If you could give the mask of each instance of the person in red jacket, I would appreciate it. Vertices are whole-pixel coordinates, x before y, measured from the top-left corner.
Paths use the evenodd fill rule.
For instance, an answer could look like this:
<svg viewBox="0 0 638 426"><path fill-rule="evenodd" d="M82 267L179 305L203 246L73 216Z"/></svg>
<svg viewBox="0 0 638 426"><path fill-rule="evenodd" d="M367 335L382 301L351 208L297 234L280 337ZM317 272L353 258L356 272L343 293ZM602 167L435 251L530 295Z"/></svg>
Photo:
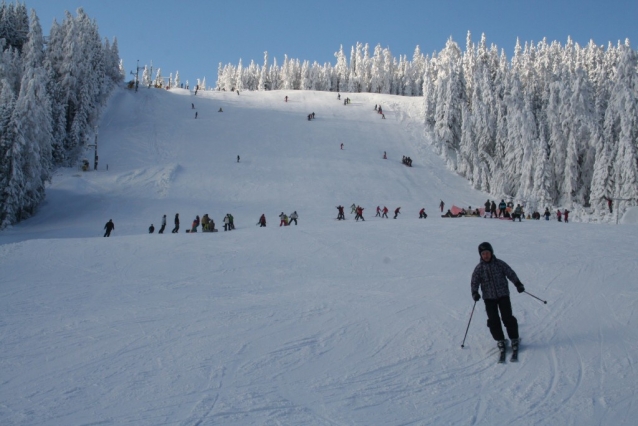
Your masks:
<svg viewBox="0 0 638 426"><path fill-rule="evenodd" d="M419 218L427 218L427 214L425 212L425 208L422 208L419 213Z"/></svg>
<svg viewBox="0 0 638 426"><path fill-rule="evenodd" d="M359 206L357 206L356 214L355 219L357 222L359 218L363 221L365 221L364 217L363 216L363 208Z"/></svg>
<svg viewBox="0 0 638 426"><path fill-rule="evenodd" d="M393 220L394 219L396 219L398 215L399 213L400 215L400 208L402 207L399 207L395 209L394 214Z"/></svg>
<svg viewBox="0 0 638 426"><path fill-rule="evenodd" d="M381 215L381 211L380 206L377 206L376 210L376 214L375 217L380 217Z"/></svg>
<svg viewBox="0 0 638 426"><path fill-rule="evenodd" d="M565 223L568 223L568 216L570 212L568 211L570 210L565 209L564 212L564 219Z"/></svg>
<svg viewBox="0 0 638 426"><path fill-rule="evenodd" d="M560 210L557 210L557 218L558 222L562 222L562 214Z"/></svg>
<svg viewBox="0 0 638 426"><path fill-rule="evenodd" d="M389 210L388 210L386 206L385 205L382 211L383 212L382 217L383 219L383 217L388 218L387 214Z"/></svg>

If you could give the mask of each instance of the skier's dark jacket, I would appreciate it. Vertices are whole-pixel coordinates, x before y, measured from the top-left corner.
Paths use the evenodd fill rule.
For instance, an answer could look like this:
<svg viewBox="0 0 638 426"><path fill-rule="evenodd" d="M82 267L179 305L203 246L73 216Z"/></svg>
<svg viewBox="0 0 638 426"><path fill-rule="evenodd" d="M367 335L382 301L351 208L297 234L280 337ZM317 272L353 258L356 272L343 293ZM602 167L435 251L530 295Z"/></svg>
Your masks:
<svg viewBox="0 0 638 426"><path fill-rule="evenodd" d="M471 283L471 290L473 294L478 291L480 285L483 299L496 299L505 296L509 296L509 291L507 279L516 284L520 282L516 274L508 264L492 255L491 262L485 262L482 258L472 274Z"/></svg>

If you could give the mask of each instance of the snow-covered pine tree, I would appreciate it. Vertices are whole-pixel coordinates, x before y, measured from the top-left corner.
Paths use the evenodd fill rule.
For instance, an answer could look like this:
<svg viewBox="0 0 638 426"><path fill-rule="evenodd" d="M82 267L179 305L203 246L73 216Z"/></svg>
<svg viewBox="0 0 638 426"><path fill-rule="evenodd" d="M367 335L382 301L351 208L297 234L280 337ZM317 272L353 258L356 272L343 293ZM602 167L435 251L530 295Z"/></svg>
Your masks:
<svg viewBox="0 0 638 426"><path fill-rule="evenodd" d="M19 221L30 217L45 196L45 181L50 180L51 164L51 115L50 105L44 82L44 69L30 71L25 74L21 91L18 96L11 120L12 135L14 139L14 149L20 149L21 155L14 165L21 168L22 184L17 185L20 189L19 214L14 219Z"/></svg>
<svg viewBox="0 0 638 426"><path fill-rule="evenodd" d="M151 86L153 81L151 76L151 72L147 65L145 65L142 73L141 84L146 87L147 87Z"/></svg>
<svg viewBox="0 0 638 426"><path fill-rule="evenodd" d="M373 56L371 59L370 76L370 91L374 93L381 93L383 87L384 79L383 72L384 68L383 59L383 52L380 43L376 45Z"/></svg>
<svg viewBox="0 0 638 426"><path fill-rule="evenodd" d="M629 46L622 46L617 71L616 81L612 90L608 110L612 108L614 116L618 117L617 121L618 127L614 133L617 150L612 172L614 179L614 194L620 201L617 206L619 216L627 206L638 205L638 78L636 72L638 64L637 55Z"/></svg>
<svg viewBox="0 0 638 426"><path fill-rule="evenodd" d="M235 76L235 90L238 91L243 91L245 86L244 83L243 69L241 57L240 59L237 68Z"/></svg>
<svg viewBox="0 0 638 426"><path fill-rule="evenodd" d="M268 53L266 50L264 53L264 63L262 67L259 75L258 88L257 90L261 91L268 90L269 88L268 73Z"/></svg>
<svg viewBox="0 0 638 426"><path fill-rule="evenodd" d="M436 106L434 132L436 140L436 147L451 169L456 170L458 153L461 135L461 107L466 100L464 99L465 89L461 58L461 52L456 43L450 38L446 44L445 49L440 53L438 58L440 62L436 84Z"/></svg>
<svg viewBox="0 0 638 426"><path fill-rule="evenodd" d="M174 79L174 87L179 88L181 84L181 81L179 75L179 71L176 71Z"/></svg>
<svg viewBox="0 0 638 426"><path fill-rule="evenodd" d="M335 83L334 87L336 91L343 91L347 90L348 86L348 78L349 72L346 55L343 50L343 45L340 45L340 48L338 52L335 52L336 62L334 69L335 77Z"/></svg>
<svg viewBox="0 0 638 426"><path fill-rule="evenodd" d="M15 107L15 97L11 84L5 78L0 83L0 230L19 220L22 215L22 197L25 191L26 183L23 176L21 164L23 163L22 154L22 146L16 143L12 121L13 112Z"/></svg>

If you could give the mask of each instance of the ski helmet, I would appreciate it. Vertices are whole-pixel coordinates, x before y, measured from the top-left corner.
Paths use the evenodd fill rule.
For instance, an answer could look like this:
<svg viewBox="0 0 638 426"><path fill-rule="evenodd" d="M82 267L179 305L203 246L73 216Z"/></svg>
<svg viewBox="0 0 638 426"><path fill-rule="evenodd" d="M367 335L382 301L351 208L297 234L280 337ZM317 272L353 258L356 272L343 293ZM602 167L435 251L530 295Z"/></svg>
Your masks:
<svg viewBox="0 0 638 426"><path fill-rule="evenodd" d="M492 254L494 253L493 250L492 245L488 242L482 242L478 247L479 254L480 254L484 251L488 251Z"/></svg>

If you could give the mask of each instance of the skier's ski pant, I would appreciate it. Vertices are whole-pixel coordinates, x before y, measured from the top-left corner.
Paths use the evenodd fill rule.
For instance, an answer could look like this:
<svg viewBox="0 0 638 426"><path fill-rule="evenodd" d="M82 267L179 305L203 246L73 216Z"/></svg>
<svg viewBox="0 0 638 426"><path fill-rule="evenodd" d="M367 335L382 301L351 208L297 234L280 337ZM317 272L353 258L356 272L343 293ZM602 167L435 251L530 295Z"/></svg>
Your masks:
<svg viewBox="0 0 638 426"><path fill-rule="evenodd" d="M488 319L487 325L493 338L497 341L505 339L501 323L501 319L505 326L510 339L519 339L517 319L512 314L511 302L509 296L504 296L497 299L484 299Z"/></svg>

